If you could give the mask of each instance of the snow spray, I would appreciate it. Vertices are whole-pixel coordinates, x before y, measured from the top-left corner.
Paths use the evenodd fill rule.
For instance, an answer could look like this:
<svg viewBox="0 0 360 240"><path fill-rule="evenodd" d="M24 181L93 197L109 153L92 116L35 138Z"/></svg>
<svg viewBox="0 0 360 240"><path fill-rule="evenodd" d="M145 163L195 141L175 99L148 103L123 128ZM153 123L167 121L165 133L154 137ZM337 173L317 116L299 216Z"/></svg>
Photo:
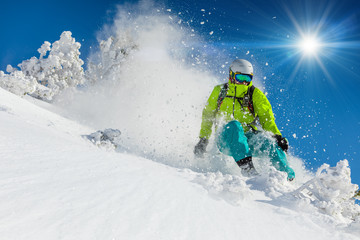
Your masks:
<svg viewBox="0 0 360 240"><path fill-rule="evenodd" d="M88 69L87 76L93 83L85 87L83 91L69 96L69 93L63 95L56 101L66 107L69 114L78 120L93 127L97 130L109 127L119 129L122 133L122 147L133 153L178 167L187 167L194 164L193 148L197 141L200 128L202 110L213 87L219 80L209 69L205 59L197 49L202 45L200 37L195 36L182 20L170 14L167 10L147 9L145 14L140 13L144 6L138 4L135 11L129 11L129 7L120 6L113 25L104 27L104 31L99 33L100 43L100 49L90 57L91 61L98 62Z"/></svg>
<svg viewBox="0 0 360 240"><path fill-rule="evenodd" d="M202 110L212 89L216 85L227 81L227 71L228 63L223 59L232 60L222 52L218 51L217 56L208 57L209 47L204 37L198 36L189 23L181 18L181 14L172 13L170 9L159 8L148 3L142 3L134 5L119 6L117 14L112 25L104 27L102 31L98 33L99 45L99 50L93 53L88 64L86 75L88 83L81 92L71 93L65 93L57 99L57 103L66 106L67 113L83 123L91 126L97 130L109 128L119 129L122 133L121 140L121 149L132 153L177 167L184 167L198 170L227 172L227 168L238 170L233 161L225 156L216 155L216 149L209 144L208 149L211 153L207 159L195 159L193 153L193 149L198 140L198 135L200 130ZM224 68L221 75L213 70L220 67ZM255 80L256 86L263 90L263 85ZM257 69L257 74L261 75L261 69ZM216 53L216 48L211 51Z"/></svg>

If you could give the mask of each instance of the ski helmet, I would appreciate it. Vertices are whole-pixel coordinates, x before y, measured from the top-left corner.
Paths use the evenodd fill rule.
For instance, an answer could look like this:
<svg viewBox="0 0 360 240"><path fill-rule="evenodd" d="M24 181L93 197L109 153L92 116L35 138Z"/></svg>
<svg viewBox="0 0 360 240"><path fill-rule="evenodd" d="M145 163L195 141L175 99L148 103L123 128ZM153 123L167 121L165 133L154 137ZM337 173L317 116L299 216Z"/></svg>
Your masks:
<svg viewBox="0 0 360 240"><path fill-rule="evenodd" d="M239 73L251 76L252 79L253 75L253 68L252 64L248 61L243 59L237 59L233 61L230 66L230 71L234 72L235 73Z"/></svg>

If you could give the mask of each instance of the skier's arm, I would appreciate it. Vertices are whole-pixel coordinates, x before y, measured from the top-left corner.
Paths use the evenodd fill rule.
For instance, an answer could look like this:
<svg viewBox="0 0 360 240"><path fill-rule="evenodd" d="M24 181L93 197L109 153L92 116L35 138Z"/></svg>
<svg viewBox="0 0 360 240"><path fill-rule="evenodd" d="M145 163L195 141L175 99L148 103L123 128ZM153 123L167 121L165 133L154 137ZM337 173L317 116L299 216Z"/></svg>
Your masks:
<svg viewBox="0 0 360 240"><path fill-rule="evenodd" d="M199 137L209 139L211 135L212 131L212 127L215 120L217 109L217 101L221 90L221 86L216 86L213 90L203 110L202 115L202 120L200 133Z"/></svg>
<svg viewBox="0 0 360 240"><path fill-rule="evenodd" d="M268 100L264 94L258 89L256 88L254 92L253 97L254 110L257 115L258 115L260 123L263 129L272 133L275 135L280 135L281 137L281 134L275 123L275 119L270 102Z"/></svg>

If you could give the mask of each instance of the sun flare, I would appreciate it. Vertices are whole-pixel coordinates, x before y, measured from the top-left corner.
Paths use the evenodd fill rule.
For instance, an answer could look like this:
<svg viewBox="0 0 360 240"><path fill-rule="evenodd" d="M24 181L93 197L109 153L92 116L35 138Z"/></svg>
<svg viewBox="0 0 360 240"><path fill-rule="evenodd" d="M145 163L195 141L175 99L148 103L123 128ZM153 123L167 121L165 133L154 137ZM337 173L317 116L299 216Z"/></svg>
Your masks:
<svg viewBox="0 0 360 240"><path fill-rule="evenodd" d="M299 46L299 47L303 52L304 54L309 55L315 55L319 50L321 44L320 44L319 40L314 37L308 36L309 37L305 37L300 41Z"/></svg>

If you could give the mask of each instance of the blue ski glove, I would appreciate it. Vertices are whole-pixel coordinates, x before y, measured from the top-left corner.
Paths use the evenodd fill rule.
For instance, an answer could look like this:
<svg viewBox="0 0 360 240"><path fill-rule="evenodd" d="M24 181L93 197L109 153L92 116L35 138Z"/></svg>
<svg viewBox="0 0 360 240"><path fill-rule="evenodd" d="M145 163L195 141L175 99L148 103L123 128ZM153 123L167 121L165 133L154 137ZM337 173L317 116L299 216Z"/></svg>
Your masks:
<svg viewBox="0 0 360 240"><path fill-rule="evenodd" d="M194 153L196 157L203 157L204 153L206 152L206 148L208 144L208 139L204 138L200 138L199 142L196 145L194 149Z"/></svg>

